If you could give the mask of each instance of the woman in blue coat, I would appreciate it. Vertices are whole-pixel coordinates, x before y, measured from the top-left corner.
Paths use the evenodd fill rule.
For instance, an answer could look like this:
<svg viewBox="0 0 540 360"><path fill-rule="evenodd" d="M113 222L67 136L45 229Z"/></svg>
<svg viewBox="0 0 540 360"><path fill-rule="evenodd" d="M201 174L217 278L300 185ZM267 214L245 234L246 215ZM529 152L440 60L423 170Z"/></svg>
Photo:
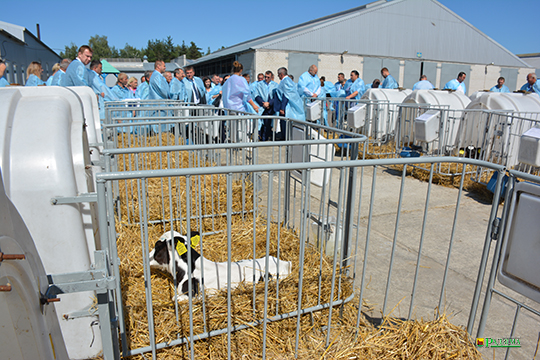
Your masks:
<svg viewBox="0 0 540 360"><path fill-rule="evenodd" d="M27 71L27 80L25 86L32 86L45 85L45 82L40 78L43 71L41 64L41 63L34 61L28 66Z"/></svg>

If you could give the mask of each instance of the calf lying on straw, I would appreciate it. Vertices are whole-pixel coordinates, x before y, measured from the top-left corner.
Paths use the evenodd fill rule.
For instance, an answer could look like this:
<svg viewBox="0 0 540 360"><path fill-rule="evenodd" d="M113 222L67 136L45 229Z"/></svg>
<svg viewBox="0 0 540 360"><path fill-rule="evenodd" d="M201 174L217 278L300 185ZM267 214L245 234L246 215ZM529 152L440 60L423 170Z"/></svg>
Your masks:
<svg viewBox="0 0 540 360"><path fill-rule="evenodd" d="M213 262L201 256L195 249L200 240L200 233L192 232L190 238L190 245L188 245L188 238L175 231L168 231L163 234L156 243L154 248L149 255L151 269L159 269L167 272L174 276L176 270L178 301L187 300L189 291L188 260L187 248L191 253L191 282L192 296L199 294L199 284L208 291L215 292L227 288L228 269L227 262ZM231 263L231 288L235 288L242 282L251 283L264 280L266 268L266 257L253 260L244 260ZM268 256L268 269L269 279L276 276L284 278L291 273L291 262L280 260L272 256ZM174 256L173 264L173 251L175 251Z"/></svg>

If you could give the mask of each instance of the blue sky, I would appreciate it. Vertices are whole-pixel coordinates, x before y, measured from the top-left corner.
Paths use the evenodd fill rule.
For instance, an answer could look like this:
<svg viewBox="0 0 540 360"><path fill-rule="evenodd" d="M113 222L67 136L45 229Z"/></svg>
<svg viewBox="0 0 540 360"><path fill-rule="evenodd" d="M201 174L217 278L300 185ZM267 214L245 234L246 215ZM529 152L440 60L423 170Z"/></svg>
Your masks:
<svg viewBox="0 0 540 360"><path fill-rule="evenodd" d="M170 35L176 44L193 41L206 52L209 46L212 52L223 46L228 46L310 20L372 2L365 0L308 0L276 0L272 1L238 0L232 2L212 0L185 1L181 0L143 1L136 0L104 1L100 0L86 1L40 1L30 0L5 1L0 6L0 20L26 27L36 35L36 23L40 24L42 41L59 53L72 42L79 46L85 44L92 35L106 35L110 45L121 49L127 43L138 48L145 47L149 39L163 39ZM540 41L537 16L540 12L540 0L438 0L444 5L515 54L540 52Z"/></svg>

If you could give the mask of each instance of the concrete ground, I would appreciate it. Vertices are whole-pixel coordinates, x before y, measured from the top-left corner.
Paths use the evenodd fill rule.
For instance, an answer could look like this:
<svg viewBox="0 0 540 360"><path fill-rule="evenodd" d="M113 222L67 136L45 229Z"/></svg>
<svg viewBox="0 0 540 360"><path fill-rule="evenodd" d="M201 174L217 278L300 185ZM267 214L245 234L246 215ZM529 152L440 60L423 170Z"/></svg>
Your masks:
<svg viewBox="0 0 540 360"><path fill-rule="evenodd" d="M396 233L397 210L401 184L401 173L388 168L367 166L363 172L359 168L355 196L354 219L360 218L355 231L351 236L351 252L356 253L355 282L357 289L363 288L363 298L374 307L365 314L375 319L381 317L395 236L395 249L390 284L386 301L385 314L406 319L412 306L412 318L432 319L437 312L452 232L454 237L445 290L442 296L441 312L445 312L453 324L466 328L471 310L492 205L463 190L455 227L453 226L459 193L458 189L432 185L426 213L426 198L429 184L407 176L404 182L403 202L398 228ZM512 349L509 355L511 359L534 358L540 333L540 318L521 308L513 335L512 323L516 314L516 305L496 294L492 302L484 334L485 338L520 338L521 348ZM489 255L477 310L472 337L476 336L496 242L489 240ZM331 189L331 200L338 203L337 208L342 208L346 202L339 200L338 194L340 175L339 170L333 169L327 189ZM318 213L323 190L312 184L310 192L310 212ZM538 310L539 305L496 282L495 288ZM506 350L500 348L480 348L486 358L505 358ZM426 219L414 300L411 304L424 215ZM371 197L374 173L376 176L374 198ZM300 205L296 206L294 216L299 219ZM365 264L364 282L362 287L362 271ZM301 187L296 187L297 197L302 191ZM500 218L502 210L502 205L497 207ZM263 178L263 190L267 183ZM260 153L261 159L267 157ZM274 186L278 184L274 177ZM368 237L368 225L371 229ZM365 245L369 239L369 248Z"/></svg>

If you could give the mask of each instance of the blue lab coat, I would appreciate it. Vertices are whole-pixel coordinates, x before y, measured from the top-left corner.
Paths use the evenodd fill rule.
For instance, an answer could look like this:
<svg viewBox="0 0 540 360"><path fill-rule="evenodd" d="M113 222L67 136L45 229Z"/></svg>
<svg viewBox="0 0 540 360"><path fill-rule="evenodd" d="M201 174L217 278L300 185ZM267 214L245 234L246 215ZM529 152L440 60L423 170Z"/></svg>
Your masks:
<svg viewBox="0 0 540 360"><path fill-rule="evenodd" d="M139 99L144 100L148 99L149 95L149 88L148 81L146 81L144 82L138 86L135 95L135 97Z"/></svg>
<svg viewBox="0 0 540 360"><path fill-rule="evenodd" d="M354 93L354 92L358 91L358 94L352 99L360 99L364 93L365 93L366 89L364 82L359 76L352 84L349 89L349 95Z"/></svg>
<svg viewBox="0 0 540 360"><path fill-rule="evenodd" d="M62 76L60 86L89 86L88 77L88 73L87 69L83 63L77 58L72 61L68 67L64 76Z"/></svg>
<svg viewBox="0 0 540 360"><path fill-rule="evenodd" d="M193 85L197 86L198 93L201 98L205 96L206 96L206 92L203 81L198 77L194 76L193 81L189 81L187 77L183 79L183 81L185 88L185 96L184 101L192 103L195 102L193 91ZM199 101L200 104L203 101Z"/></svg>
<svg viewBox="0 0 540 360"><path fill-rule="evenodd" d="M43 85L46 83L40 79L40 78L33 74L30 74L30 75L27 80L25 86L34 86Z"/></svg>
<svg viewBox="0 0 540 360"><path fill-rule="evenodd" d="M307 97L313 97L311 96L319 97L321 93L320 78L316 75L313 76L307 71L301 75L298 81L298 91L301 97Z"/></svg>
<svg viewBox="0 0 540 360"><path fill-rule="evenodd" d="M421 80L414 84L412 91L413 90L430 90L434 89L434 87L432 83L430 81L426 80Z"/></svg>
<svg viewBox="0 0 540 360"><path fill-rule="evenodd" d="M170 88L168 82L161 73L156 70L155 69L151 76L149 84L149 94L148 99L154 100L159 99L169 99Z"/></svg>
<svg viewBox="0 0 540 360"><path fill-rule="evenodd" d="M286 76L281 81L278 86L276 93L279 101L282 105L280 109L274 109L278 110L282 109L285 110L285 116L291 118L305 121L305 114L304 109L303 102L298 92L298 86L294 83L290 77ZM283 104L287 104L284 107Z"/></svg>
<svg viewBox="0 0 540 360"><path fill-rule="evenodd" d="M397 89L399 86L398 82L389 74L380 85L380 88L387 89Z"/></svg>
<svg viewBox="0 0 540 360"><path fill-rule="evenodd" d="M460 82L456 79L453 79L448 82L445 85L443 89L444 90L446 89L458 91L458 90L464 92L462 93L466 94L466 87L464 83L458 83Z"/></svg>
<svg viewBox="0 0 540 360"><path fill-rule="evenodd" d="M245 103L249 102L249 100L252 100L251 96L251 92L246 80L241 76L236 75L232 75L224 84L222 88L222 94L223 104L225 108L235 110L241 111L245 111L249 110L245 107Z"/></svg>
<svg viewBox="0 0 540 360"><path fill-rule="evenodd" d="M522 90L530 92L536 92L536 94L540 95L540 86L538 80L532 86L528 84L528 82L522 86L520 90Z"/></svg>
<svg viewBox="0 0 540 360"><path fill-rule="evenodd" d="M502 88L498 88L497 86L493 86L490 90L490 92L510 93L510 92L509 88L505 85L504 84L500 87Z"/></svg>
<svg viewBox="0 0 540 360"><path fill-rule="evenodd" d="M184 83L179 80L175 77L173 77L169 86L170 90L169 93L170 99L176 100L180 100L184 101L185 97L185 88Z"/></svg>

